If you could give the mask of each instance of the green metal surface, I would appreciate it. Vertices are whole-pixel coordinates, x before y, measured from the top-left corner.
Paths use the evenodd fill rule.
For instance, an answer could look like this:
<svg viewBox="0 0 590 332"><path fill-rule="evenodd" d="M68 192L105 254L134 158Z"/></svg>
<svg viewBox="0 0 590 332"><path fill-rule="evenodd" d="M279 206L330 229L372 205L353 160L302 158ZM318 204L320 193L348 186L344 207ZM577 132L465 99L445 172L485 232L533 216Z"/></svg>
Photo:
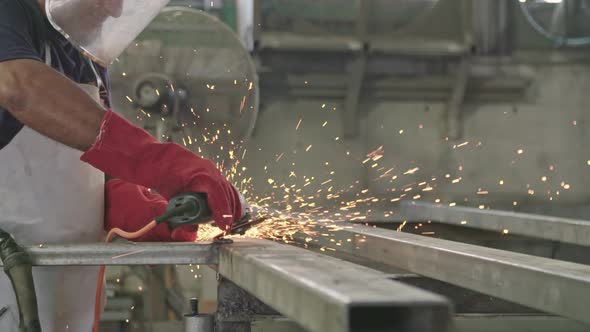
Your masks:
<svg viewBox="0 0 590 332"><path fill-rule="evenodd" d="M451 0L389 1L385 0L341 1L332 0L314 1L270 1L258 0L256 4L257 33L256 38L269 48L297 49L297 45L288 41L293 36L317 38L321 36L354 38L369 42L370 49L379 52L397 52L409 49L421 49L426 45L437 43L434 47L437 53L463 53L469 43L472 5L468 0ZM361 23L366 36L358 39L359 17L358 12L362 7L366 7L366 20ZM282 41L272 42L266 40L269 34L281 34ZM313 49L314 45L303 45L301 49ZM293 47L285 47L285 44L293 44Z"/></svg>
<svg viewBox="0 0 590 332"><path fill-rule="evenodd" d="M225 24L228 28L226 33L219 28L220 24L213 24L214 21L222 21L211 15L207 15L193 11L182 11L170 9L159 14L141 34L137 37L136 42L140 43L146 41L157 40L161 42L164 47L192 48L197 47L226 48L230 45L235 45L235 36L232 29L235 30L235 17L233 22L234 26ZM224 14L228 17L232 15L229 12Z"/></svg>
<svg viewBox="0 0 590 332"><path fill-rule="evenodd" d="M354 20L356 13L356 0L325 0L321 1L313 0L264 0L259 2L261 10L265 13L269 13L273 12L282 16L289 17L311 19L316 19L325 21L338 20Z"/></svg>
<svg viewBox="0 0 590 332"><path fill-rule="evenodd" d="M220 14L220 19L226 24L234 31L237 31L237 10L236 1L240 0L227 0L223 2Z"/></svg>
<svg viewBox="0 0 590 332"><path fill-rule="evenodd" d="M585 325L564 318L552 316L543 316L539 315L535 316L503 315L475 315L459 315L454 318L453 325L451 331L456 332L585 332L590 330L590 326Z"/></svg>
<svg viewBox="0 0 590 332"><path fill-rule="evenodd" d="M19 332L41 332L40 320L38 310L36 294L33 280L31 259L27 253L16 242L7 232L0 230L0 257L4 263L4 271L11 282L18 307L19 321Z"/></svg>

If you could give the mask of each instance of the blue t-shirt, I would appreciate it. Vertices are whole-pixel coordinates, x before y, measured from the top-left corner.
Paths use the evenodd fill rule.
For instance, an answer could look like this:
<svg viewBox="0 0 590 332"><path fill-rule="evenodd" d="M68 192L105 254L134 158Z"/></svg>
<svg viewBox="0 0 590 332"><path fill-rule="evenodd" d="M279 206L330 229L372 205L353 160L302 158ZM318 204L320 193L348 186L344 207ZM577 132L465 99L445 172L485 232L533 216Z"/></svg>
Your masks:
<svg viewBox="0 0 590 332"><path fill-rule="evenodd" d="M30 6L35 5L36 1L16 0L0 0L0 62L19 59L31 59L45 63L45 49L39 40L37 28L45 28L45 42L49 44L51 49L52 67L57 70L61 70L64 75L76 83L96 85L96 78L87 58L86 58L58 32L53 28L45 17L43 23L37 22ZM6 146L24 126L7 111L0 107L0 149ZM94 65L104 83L100 90L104 105L110 105L106 70L95 63Z"/></svg>

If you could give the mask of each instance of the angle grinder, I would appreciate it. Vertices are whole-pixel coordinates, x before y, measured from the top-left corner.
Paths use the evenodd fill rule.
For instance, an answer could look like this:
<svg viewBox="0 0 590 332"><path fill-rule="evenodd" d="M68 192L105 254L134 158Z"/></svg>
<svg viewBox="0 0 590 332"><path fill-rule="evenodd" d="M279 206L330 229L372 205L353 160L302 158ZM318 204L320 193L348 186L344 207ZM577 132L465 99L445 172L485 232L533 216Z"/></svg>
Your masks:
<svg viewBox="0 0 590 332"><path fill-rule="evenodd" d="M183 193L172 198L169 202L166 212L156 219L156 223L166 222L172 229L183 226L209 224L213 222L212 213L207 204L207 195L203 193ZM267 217L253 219L255 212L249 205L243 195L239 194L242 212L240 217L229 230L214 237L215 240L220 240L226 235L244 235L246 231L254 226L267 220Z"/></svg>

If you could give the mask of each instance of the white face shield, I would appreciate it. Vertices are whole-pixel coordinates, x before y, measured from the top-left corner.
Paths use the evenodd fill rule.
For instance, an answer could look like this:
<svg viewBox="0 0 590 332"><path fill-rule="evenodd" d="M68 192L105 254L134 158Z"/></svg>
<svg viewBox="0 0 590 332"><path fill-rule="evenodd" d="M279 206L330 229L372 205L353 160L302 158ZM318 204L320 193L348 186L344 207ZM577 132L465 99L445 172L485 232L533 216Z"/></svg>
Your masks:
<svg viewBox="0 0 590 332"><path fill-rule="evenodd" d="M77 47L93 60L106 67L113 62L144 29L170 0L46 0L46 10L49 20L56 30L62 33L71 43Z"/></svg>

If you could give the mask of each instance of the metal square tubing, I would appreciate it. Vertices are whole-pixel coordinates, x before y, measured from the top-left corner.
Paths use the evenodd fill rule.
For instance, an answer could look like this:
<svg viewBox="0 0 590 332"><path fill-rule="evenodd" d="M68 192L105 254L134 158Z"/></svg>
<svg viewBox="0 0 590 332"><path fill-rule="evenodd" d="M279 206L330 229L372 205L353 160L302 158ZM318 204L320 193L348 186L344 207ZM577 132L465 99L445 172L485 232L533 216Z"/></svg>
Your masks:
<svg viewBox="0 0 590 332"><path fill-rule="evenodd" d="M31 256L33 266L76 266L119 265L162 265L185 264L218 264L219 244L205 243L130 243L109 243L58 245L42 245L25 247L25 251Z"/></svg>
<svg viewBox="0 0 590 332"><path fill-rule="evenodd" d="M520 235L586 246L590 246L590 221L539 215L493 210L485 210L463 207L453 207L413 201L402 201L401 206L401 216L404 220L413 221L423 221L430 220L434 222L500 232L507 230L512 234Z"/></svg>
<svg viewBox="0 0 590 332"><path fill-rule="evenodd" d="M258 239L244 239L220 248L219 273L250 293L285 316L295 321L303 327L312 332L387 331L448 331L451 311L447 301L441 297L413 287L389 280L386 274L337 259L295 247Z"/></svg>
<svg viewBox="0 0 590 332"><path fill-rule="evenodd" d="M316 231L327 236L316 236L310 242L307 234L300 234L295 237L297 242L324 246L359 257L398 267L414 273L473 290L543 311L590 323L589 307L590 303L590 266L505 251L383 229L358 225L318 223Z"/></svg>

